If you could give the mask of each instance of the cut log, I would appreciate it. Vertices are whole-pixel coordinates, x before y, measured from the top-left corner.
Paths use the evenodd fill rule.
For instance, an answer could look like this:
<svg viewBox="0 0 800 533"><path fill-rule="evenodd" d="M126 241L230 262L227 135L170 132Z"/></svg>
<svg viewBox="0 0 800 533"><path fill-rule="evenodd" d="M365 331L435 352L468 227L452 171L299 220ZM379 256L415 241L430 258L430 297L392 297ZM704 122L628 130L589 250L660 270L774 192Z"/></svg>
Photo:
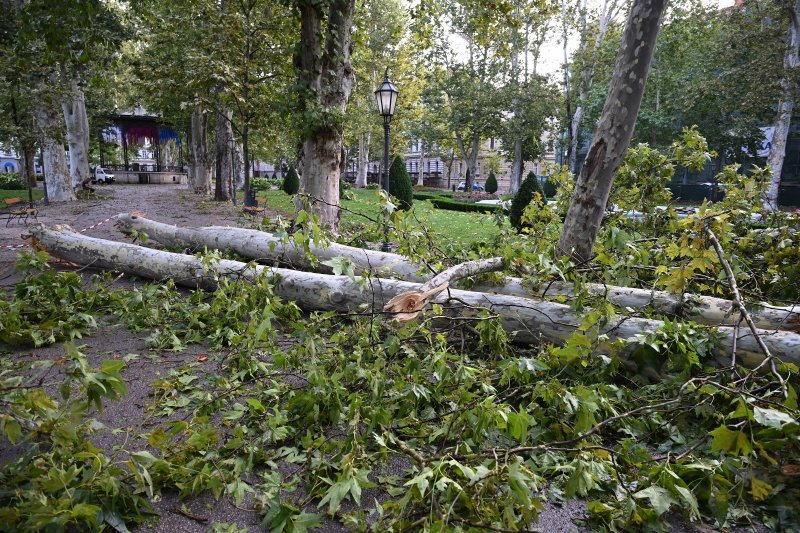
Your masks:
<svg viewBox="0 0 800 533"><path fill-rule="evenodd" d="M182 228L150 220L138 214L119 214L118 225L124 233L134 231L146 234L163 245L195 249L207 248L234 251L242 256L260 261L277 261L282 264L305 270L314 268L303 249L265 232L229 227L210 227L195 229ZM593 295L603 297L615 305L637 311L649 308L664 315L680 317L707 325L734 325L739 315L734 302L725 299L689 294L676 294L662 291L592 284L587 284L586 289ZM422 275L423 267L413 263L401 255L368 250L331 243L327 247L311 246L311 252L322 261L344 256L353 263L357 274L362 275L367 273L410 281L420 282L427 281L431 275ZM499 284L480 283L472 287L472 291L500 294L528 298L574 297L574 284L557 281L543 284L535 288L524 285L521 278L507 277ZM800 331L800 306L781 307L760 303L749 307L755 325L761 329ZM317 268L325 272L331 272L327 267ZM502 263L496 263L498 269L502 267Z"/></svg>
<svg viewBox="0 0 800 533"><path fill-rule="evenodd" d="M192 287L213 288L221 276L247 280L264 273L274 275L274 293L308 310L365 311L380 313L384 304L397 295L420 290L422 286L416 283L378 278L356 280L349 277L312 273L280 268L249 265L239 261L221 260L210 268L200 258L84 236L65 226L50 228L40 224L31 226L31 233L41 247L53 255L74 263L115 270L156 280L172 279L179 284ZM518 297L450 289L438 294L433 301L454 310L465 308L465 312L473 312L475 307L485 308L499 315L502 325L515 342L535 342L540 339L561 343L581 326L581 317L567 305ZM610 341L633 338L637 335L654 332L664 324L660 320L627 317L613 317L600 327L599 333L607 336ZM791 363L800 364L800 334L782 331L772 332L760 330L760 334L774 356ZM765 358L752 335L744 332L737 340L737 361L748 367L756 367ZM719 327L721 340L714 351L718 364L729 365L731 351L734 345L735 328Z"/></svg>

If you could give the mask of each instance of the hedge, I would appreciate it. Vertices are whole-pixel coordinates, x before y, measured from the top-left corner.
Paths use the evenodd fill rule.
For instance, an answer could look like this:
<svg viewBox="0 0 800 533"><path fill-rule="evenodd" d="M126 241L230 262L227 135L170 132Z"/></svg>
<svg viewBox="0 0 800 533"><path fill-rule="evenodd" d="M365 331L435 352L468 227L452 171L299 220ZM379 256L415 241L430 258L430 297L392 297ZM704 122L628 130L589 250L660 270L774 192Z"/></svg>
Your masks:
<svg viewBox="0 0 800 533"><path fill-rule="evenodd" d="M502 206L498 204L482 204L459 202L458 201L443 197L427 199L435 206L440 209L463 212L477 212L492 213L502 209Z"/></svg>

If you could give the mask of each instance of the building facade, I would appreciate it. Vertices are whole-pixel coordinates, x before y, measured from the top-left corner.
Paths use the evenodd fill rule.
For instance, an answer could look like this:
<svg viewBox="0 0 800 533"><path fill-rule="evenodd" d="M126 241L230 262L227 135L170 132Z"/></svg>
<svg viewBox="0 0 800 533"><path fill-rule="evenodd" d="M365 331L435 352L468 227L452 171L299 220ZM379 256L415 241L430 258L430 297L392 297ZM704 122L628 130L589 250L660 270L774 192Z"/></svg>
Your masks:
<svg viewBox="0 0 800 533"><path fill-rule="evenodd" d="M413 139L403 155L405 165L413 185L417 186L421 172L424 186L443 189L453 189L466 179L467 163L459 154L443 154L438 150L432 150L419 139ZM490 171L494 170L498 185L498 194L509 193L512 161L507 159L501 149L501 140L490 137L483 142L476 163L476 176L474 181L484 185ZM537 175L544 175L546 166L555 162L555 152L549 149L540 160L525 163L522 178L532 171ZM371 160L368 164L367 183L380 183L382 178L383 160ZM350 159L345 175L348 181L354 181L357 169L355 157Z"/></svg>
<svg viewBox="0 0 800 533"><path fill-rule="evenodd" d="M454 154L451 158L439 155L432 157L428 155L431 151L426 148L423 152L423 143L419 140L413 140L404 156L406 167L413 183L417 185L420 172L422 172L424 186L446 189L451 189L466 179L467 163L459 154ZM473 181L484 185L489 173L493 170L498 183L498 193L508 193L510 188L511 170L512 161L508 160L501 150L502 146L501 141L495 138L490 138L483 141L476 163L476 175ZM544 173L546 164L555 163L555 155L554 151L548 151L543 157L536 161L525 163L522 178L532 171L537 175ZM370 167L380 168L379 162L371 162Z"/></svg>

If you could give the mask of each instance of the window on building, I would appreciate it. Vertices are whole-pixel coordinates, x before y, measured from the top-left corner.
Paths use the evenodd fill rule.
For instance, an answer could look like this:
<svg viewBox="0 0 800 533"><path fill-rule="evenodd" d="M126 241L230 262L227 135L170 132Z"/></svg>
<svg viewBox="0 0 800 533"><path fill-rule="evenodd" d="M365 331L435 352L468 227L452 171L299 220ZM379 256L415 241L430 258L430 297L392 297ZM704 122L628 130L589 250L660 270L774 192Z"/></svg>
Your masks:
<svg viewBox="0 0 800 533"><path fill-rule="evenodd" d="M495 147L495 140L492 136L492 138L490 138L490 149L494 149Z"/></svg>

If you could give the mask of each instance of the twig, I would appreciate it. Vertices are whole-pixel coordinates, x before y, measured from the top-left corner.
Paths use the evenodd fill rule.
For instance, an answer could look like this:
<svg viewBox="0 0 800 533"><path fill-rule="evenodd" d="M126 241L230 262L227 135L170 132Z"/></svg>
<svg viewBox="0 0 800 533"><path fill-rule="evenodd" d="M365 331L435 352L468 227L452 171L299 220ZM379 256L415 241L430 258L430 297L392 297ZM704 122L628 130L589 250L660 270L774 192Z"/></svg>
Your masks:
<svg viewBox="0 0 800 533"><path fill-rule="evenodd" d="M735 303L739 309L758 345L765 355L764 360L751 373L755 373L767 364L770 365L771 371L780 384L784 398L788 398L788 392L785 380L780 374L777 369L774 356L764 342L755 325L750 314L747 310L743 299L739 291L735 277L729 262L727 260L721 245L708 223L704 223L703 229L710 240L723 267L728 279L730 289L733 294Z"/></svg>

